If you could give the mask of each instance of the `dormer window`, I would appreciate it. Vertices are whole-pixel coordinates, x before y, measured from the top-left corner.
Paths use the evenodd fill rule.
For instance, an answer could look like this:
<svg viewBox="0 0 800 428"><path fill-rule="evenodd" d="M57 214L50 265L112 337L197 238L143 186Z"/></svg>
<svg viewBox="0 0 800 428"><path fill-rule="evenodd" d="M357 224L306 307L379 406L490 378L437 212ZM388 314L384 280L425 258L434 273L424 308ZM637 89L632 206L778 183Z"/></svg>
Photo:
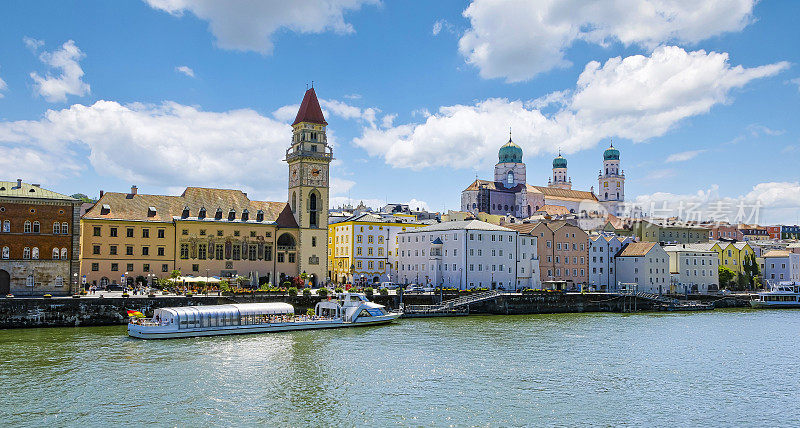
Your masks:
<svg viewBox="0 0 800 428"><path fill-rule="evenodd" d="M108 204L103 204L101 207L101 215L105 215L110 213L110 205Z"/></svg>
<svg viewBox="0 0 800 428"><path fill-rule="evenodd" d="M235 215L235 210L231 209L228 214L228 220L231 221L235 220L236 214Z"/></svg>
<svg viewBox="0 0 800 428"><path fill-rule="evenodd" d="M204 219L206 216L206 209L203 207L201 207L199 211L198 218L200 219Z"/></svg>
<svg viewBox="0 0 800 428"><path fill-rule="evenodd" d="M221 208L216 209L215 218L217 220L221 220L222 218L223 213Z"/></svg>
<svg viewBox="0 0 800 428"><path fill-rule="evenodd" d="M264 215L263 210L258 210L256 219L258 222L262 222L264 219Z"/></svg>
<svg viewBox="0 0 800 428"><path fill-rule="evenodd" d="M153 217L156 215L157 211L155 207L154 206L150 206L149 208L148 206L148 217Z"/></svg>
<svg viewBox="0 0 800 428"><path fill-rule="evenodd" d="M244 209L242 213L242 221L248 221L249 217L249 211L246 209Z"/></svg>
<svg viewBox="0 0 800 428"><path fill-rule="evenodd" d="M190 211L188 206L185 206L183 209L181 217L185 219L189 217Z"/></svg>

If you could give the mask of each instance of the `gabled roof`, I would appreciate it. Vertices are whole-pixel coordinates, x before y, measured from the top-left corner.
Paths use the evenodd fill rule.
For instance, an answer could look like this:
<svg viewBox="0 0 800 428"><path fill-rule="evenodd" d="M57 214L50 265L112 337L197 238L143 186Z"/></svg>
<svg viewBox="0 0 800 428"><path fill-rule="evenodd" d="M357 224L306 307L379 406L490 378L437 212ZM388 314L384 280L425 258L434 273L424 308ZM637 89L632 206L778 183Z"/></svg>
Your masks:
<svg viewBox="0 0 800 428"><path fill-rule="evenodd" d="M0 197L28 198L43 199L49 199L62 200L72 202L78 202L77 200L68 196L44 189L39 186L21 182L18 187L18 182L0 181Z"/></svg>
<svg viewBox="0 0 800 428"><path fill-rule="evenodd" d="M306 122L327 125L322 111L313 87L306 91L297 115L292 125L302 122Z"/></svg>
<svg viewBox="0 0 800 428"><path fill-rule="evenodd" d="M545 204L538 210L535 212L543 212L551 216L565 215L570 214L570 210L563 206Z"/></svg>
<svg viewBox="0 0 800 428"><path fill-rule="evenodd" d="M787 257L794 253L784 250L771 250L762 256L763 258L782 257Z"/></svg>
<svg viewBox="0 0 800 428"><path fill-rule="evenodd" d="M565 189L543 186L536 186L528 184L526 185L528 193L536 193L543 194L546 198L567 200L572 201L577 201L588 200L597 201L597 197L591 192Z"/></svg>
<svg viewBox="0 0 800 428"><path fill-rule="evenodd" d="M652 248L659 244L652 242L631 242L625 246L617 253L616 257L638 257L645 256Z"/></svg>

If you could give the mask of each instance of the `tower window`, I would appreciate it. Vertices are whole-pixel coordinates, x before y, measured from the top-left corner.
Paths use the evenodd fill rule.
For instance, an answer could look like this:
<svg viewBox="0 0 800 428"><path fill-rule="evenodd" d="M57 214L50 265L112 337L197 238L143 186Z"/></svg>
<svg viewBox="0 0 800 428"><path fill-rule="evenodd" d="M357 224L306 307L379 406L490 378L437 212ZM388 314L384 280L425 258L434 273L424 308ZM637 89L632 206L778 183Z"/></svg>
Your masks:
<svg viewBox="0 0 800 428"><path fill-rule="evenodd" d="M310 227L314 228L318 227L318 216L317 201L317 197L315 193L311 193L309 197L309 211L310 215L309 222Z"/></svg>
<svg viewBox="0 0 800 428"><path fill-rule="evenodd" d="M513 185L514 183L514 176L512 171L509 171L507 175L507 181L508 185Z"/></svg>

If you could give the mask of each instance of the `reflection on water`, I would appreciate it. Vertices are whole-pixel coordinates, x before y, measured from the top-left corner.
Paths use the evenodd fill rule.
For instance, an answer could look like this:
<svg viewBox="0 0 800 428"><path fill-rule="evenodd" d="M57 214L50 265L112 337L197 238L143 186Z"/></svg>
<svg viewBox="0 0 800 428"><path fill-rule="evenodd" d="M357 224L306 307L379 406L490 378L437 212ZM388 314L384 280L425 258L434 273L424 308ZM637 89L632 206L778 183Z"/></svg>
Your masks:
<svg viewBox="0 0 800 428"><path fill-rule="evenodd" d="M800 425L800 407L795 396L800 387L797 367L800 311L716 311L708 313L658 314L577 314L526 316L498 316L404 320L390 326L157 341L127 339L124 326L0 331L0 386L0 420L9 425L108 425L112 424L201 425L490 425L784 425Z"/></svg>

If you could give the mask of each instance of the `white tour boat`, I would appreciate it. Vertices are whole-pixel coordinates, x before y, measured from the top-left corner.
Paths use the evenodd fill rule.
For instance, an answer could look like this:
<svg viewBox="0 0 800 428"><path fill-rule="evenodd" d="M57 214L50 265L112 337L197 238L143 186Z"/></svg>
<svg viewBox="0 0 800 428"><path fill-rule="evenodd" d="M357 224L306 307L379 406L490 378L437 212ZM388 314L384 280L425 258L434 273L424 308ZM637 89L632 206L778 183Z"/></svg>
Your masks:
<svg viewBox="0 0 800 428"><path fill-rule="evenodd" d="M342 293L337 298L317 303L314 315L295 315L293 306L287 303L251 303L163 308L156 309L152 318L131 318L128 325L128 334L134 338L154 339L253 333L259 333L372 325L390 323L402 314L395 312L389 312L384 306L369 301L365 295L357 293Z"/></svg>
<svg viewBox="0 0 800 428"><path fill-rule="evenodd" d="M772 287L771 291L765 292L760 292L756 298L750 301L751 308L800 308L800 287L794 283L781 283Z"/></svg>

